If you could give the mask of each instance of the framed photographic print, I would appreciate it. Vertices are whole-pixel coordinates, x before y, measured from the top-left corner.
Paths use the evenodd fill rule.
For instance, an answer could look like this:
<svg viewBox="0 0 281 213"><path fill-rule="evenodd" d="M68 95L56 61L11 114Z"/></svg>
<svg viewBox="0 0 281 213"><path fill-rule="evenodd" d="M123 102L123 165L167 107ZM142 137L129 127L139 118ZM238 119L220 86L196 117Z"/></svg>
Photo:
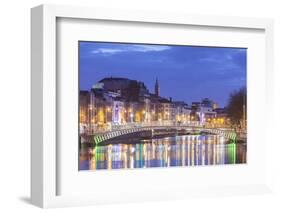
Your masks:
<svg viewBox="0 0 281 213"><path fill-rule="evenodd" d="M274 104L271 95L273 90L272 45L272 21L267 19L203 16L194 16L183 14L167 14L133 11L104 10L89 8L44 5L32 9L32 163L32 181L31 196L33 204L44 207L67 206L106 203L174 199L200 196L262 193L270 191L270 162L268 145L273 137L270 133L272 123L270 113L265 107Z"/></svg>

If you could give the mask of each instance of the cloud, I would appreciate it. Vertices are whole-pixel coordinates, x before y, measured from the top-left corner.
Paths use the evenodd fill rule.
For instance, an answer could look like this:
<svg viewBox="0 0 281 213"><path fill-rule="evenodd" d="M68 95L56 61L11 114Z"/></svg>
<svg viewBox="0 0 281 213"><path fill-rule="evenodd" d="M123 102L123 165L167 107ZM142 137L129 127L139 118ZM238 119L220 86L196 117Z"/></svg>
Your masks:
<svg viewBox="0 0 281 213"><path fill-rule="evenodd" d="M213 71L218 71L217 74L225 74L230 71L235 71L244 72L246 65L246 49L237 49L230 48L226 49L223 49L215 51L211 54L207 54L200 58L199 59L198 61L203 64L207 64L209 67L213 67Z"/></svg>
<svg viewBox="0 0 281 213"><path fill-rule="evenodd" d="M97 54L113 54L121 52L124 52L120 49L106 48L99 48L95 50L90 51L92 52L90 53Z"/></svg>
<svg viewBox="0 0 281 213"><path fill-rule="evenodd" d="M157 52L167 50L171 48L172 47L160 45L133 45L131 49L132 51L143 52L148 52L155 51Z"/></svg>
<svg viewBox="0 0 281 213"><path fill-rule="evenodd" d="M150 52L158 52L167 50L171 49L171 47L162 45L118 45L118 47L112 47L114 46L108 47L104 47L95 49L91 51L92 54L111 55L124 52L144 52L142 53Z"/></svg>

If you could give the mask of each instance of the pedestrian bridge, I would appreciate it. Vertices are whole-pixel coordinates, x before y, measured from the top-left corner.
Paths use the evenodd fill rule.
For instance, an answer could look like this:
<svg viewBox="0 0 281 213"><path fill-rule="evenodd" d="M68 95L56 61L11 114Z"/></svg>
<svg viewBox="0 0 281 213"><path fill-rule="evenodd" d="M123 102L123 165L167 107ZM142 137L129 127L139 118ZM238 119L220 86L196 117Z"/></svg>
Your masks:
<svg viewBox="0 0 281 213"><path fill-rule="evenodd" d="M108 140L118 137L135 133L149 131L153 132L153 131L169 129L177 130L196 131L204 132L223 136L227 138L235 141L237 137L236 133L233 129L221 128L208 128L201 125L187 124L181 124L173 122L165 123L160 123L156 122L158 123L135 123L123 125L112 125L110 128L105 131L96 132L93 136L93 142L97 145Z"/></svg>

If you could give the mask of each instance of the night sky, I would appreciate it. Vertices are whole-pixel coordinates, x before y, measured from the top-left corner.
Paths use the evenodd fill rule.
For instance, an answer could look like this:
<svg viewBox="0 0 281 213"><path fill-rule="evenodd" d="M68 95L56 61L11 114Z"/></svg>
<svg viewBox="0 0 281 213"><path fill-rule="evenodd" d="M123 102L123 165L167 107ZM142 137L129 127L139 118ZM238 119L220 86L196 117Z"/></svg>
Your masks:
<svg viewBox="0 0 281 213"><path fill-rule="evenodd" d="M172 97L174 101L184 101L189 104L194 101L200 101L205 97L209 98L218 103L220 107L224 107L227 103L228 99L230 93L242 87L246 86L246 54L247 50L243 48L223 48L209 47L187 46L163 45L145 45L113 43L91 42L79 42L80 58L80 90L89 90L92 86L104 77L123 77L144 82L148 88L153 94L155 81L157 76L160 86L160 95L164 97Z"/></svg>

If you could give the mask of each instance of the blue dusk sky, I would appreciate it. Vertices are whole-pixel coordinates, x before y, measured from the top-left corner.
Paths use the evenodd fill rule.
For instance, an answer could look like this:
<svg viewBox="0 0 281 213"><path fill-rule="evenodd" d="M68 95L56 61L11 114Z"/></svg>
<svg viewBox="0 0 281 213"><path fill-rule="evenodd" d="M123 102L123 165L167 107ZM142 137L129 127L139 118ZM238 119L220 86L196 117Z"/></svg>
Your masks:
<svg viewBox="0 0 281 213"><path fill-rule="evenodd" d="M160 95L167 98L172 97L174 101L184 101L189 104L194 101L200 101L204 98L209 98L218 103L221 108L227 104L230 93L242 87L246 87L246 61L247 49L243 48L186 46L166 45L134 44L117 43L89 42L80 41L79 44L80 61L79 65L80 79L80 90L89 90L96 83L103 78L108 77L123 77L144 82L148 89L153 93L156 77L160 85Z"/></svg>

